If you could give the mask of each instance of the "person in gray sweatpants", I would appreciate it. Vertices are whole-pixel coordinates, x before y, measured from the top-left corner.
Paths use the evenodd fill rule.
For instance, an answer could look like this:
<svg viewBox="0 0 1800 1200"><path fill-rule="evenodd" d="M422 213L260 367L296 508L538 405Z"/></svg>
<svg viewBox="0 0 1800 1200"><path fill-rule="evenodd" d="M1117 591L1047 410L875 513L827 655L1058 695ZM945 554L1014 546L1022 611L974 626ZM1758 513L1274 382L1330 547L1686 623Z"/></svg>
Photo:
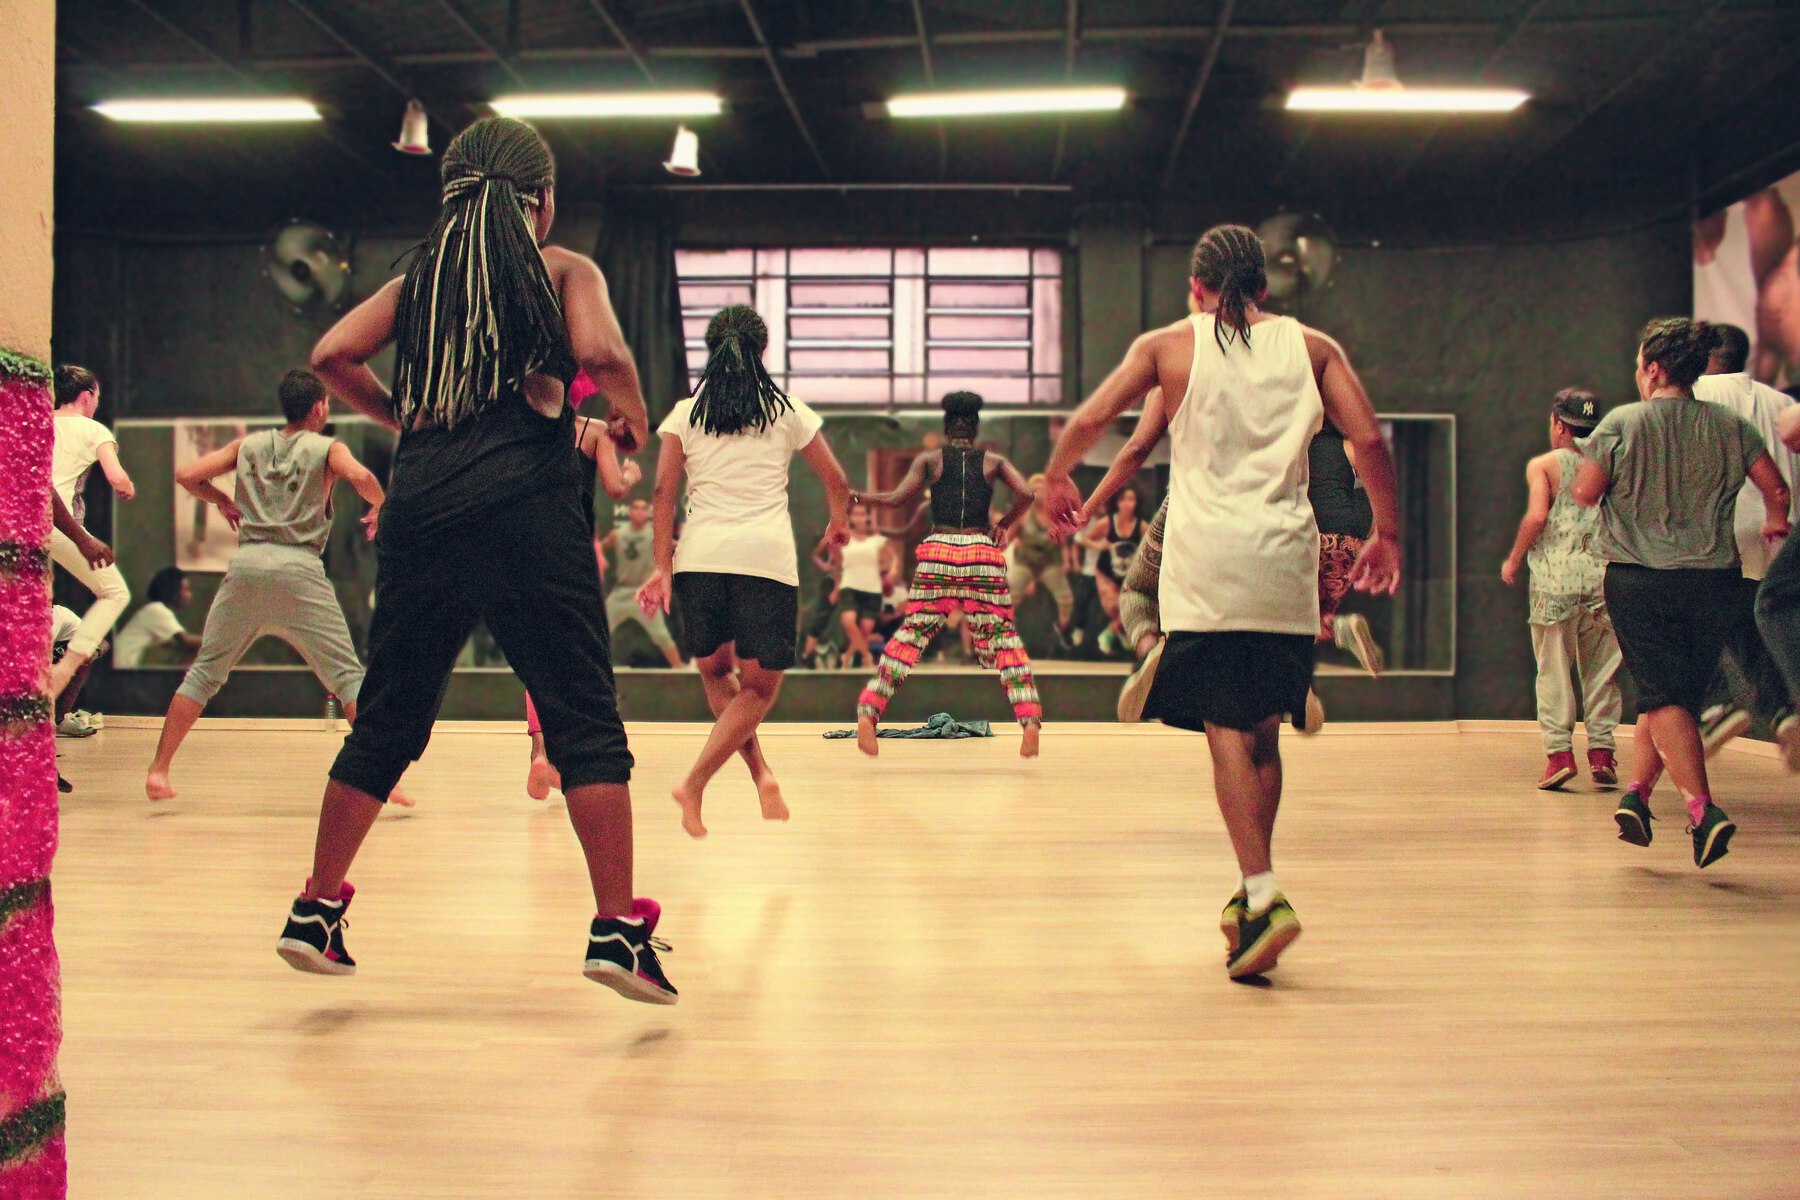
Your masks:
<svg viewBox="0 0 1800 1200"><path fill-rule="evenodd" d="M171 702L145 786L152 801L176 797L169 779L173 758L198 717L251 645L264 634L278 636L294 647L354 721L363 675L339 602L320 560L332 525L331 492L341 478L371 506L363 520L371 538L385 493L379 481L342 444L322 434L329 417L329 397L322 383L308 371L288 371L278 390L286 427L250 433L178 470L177 482L203 501L217 505L238 532L239 546L208 613L199 654ZM235 470L234 496L227 497L211 480Z"/></svg>

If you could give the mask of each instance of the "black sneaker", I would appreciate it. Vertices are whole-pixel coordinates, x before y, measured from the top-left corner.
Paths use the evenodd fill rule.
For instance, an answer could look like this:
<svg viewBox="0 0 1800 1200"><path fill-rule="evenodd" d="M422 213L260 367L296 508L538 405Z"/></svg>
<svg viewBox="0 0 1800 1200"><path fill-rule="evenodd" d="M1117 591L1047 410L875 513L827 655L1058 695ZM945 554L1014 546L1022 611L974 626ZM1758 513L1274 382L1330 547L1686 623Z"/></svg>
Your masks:
<svg viewBox="0 0 1800 1200"><path fill-rule="evenodd" d="M1229 978L1237 979L1264 974L1275 968L1279 955L1301 934L1301 927L1289 902L1280 893L1263 913L1252 916L1247 909L1240 913L1238 927L1238 946L1227 962Z"/></svg>
<svg viewBox="0 0 1800 1200"><path fill-rule="evenodd" d="M663 972L657 954L671 949L667 943L650 935L660 912L645 912L646 901L634 902L634 919L594 917L591 925L583 972L586 978L612 988L625 998L646 1003L672 1005L678 1002L678 993Z"/></svg>
<svg viewBox="0 0 1800 1200"><path fill-rule="evenodd" d="M356 963L347 951L343 939L347 909L355 889L346 881L337 900L296 898L277 944L277 952L292 968L305 972L332 975L350 975L356 972Z"/></svg>
<svg viewBox="0 0 1800 1200"><path fill-rule="evenodd" d="M1716 705L1704 711L1700 720L1700 730L1706 759L1711 759L1728 743L1748 732L1753 724L1751 714L1743 709L1728 705Z"/></svg>
<svg viewBox="0 0 1800 1200"><path fill-rule="evenodd" d="M1688 828L1693 839L1694 859L1697 867L1703 868L1717 861L1728 853L1728 844L1736 830L1735 824L1715 805L1708 803L1704 808L1701 822Z"/></svg>
<svg viewBox="0 0 1800 1200"><path fill-rule="evenodd" d="M60 794L68 794L74 792L74 786L58 773L57 778L57 789Z"/></svg>
<svg viewBox="0 0 1800 1200"><path fill-rule="evenodd" d="M1235 955L1239 947L1240 923L1246 911L1247 901L1247 893L1241 885L1224 908L1220 918L1220 929L1225 938L1227 946L1227 962Z"/></svg>
<svg viewBox="0 0 1800 1200"><path fill-rule="evenodd" d="M1623 794L1615 812L1615 820L1619 828L1619 839L1631 844L1646 847L1650 845L1653 837L1651 826L1653 815L1637 789L1633 786Z"/></svg>

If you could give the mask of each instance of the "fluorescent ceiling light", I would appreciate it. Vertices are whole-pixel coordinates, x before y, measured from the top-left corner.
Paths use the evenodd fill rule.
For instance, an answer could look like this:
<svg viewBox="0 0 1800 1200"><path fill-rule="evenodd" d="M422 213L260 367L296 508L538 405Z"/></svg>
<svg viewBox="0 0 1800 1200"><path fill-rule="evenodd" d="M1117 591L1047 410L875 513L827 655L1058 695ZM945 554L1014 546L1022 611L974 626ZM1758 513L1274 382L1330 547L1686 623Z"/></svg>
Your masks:
<svg viewBox="0 0 1800 1200"><path fill-rule="evenodd" d="M95 111L114 120L125 122L203 123L230 123L312 121L321 119L320 114L311 102L290 98L198 98L194 99L136 100L118 100L101 102L92 106Z"/></svg>
<svg viewBox="0 0 1800 1200"><path fill-rule="evenodd" d="M1529 93L1515 89L1461 88L1410 88L1300 87L1290 92L1286 104L1287 110L1323 112L1436 113L1491 113L1513 111L1529 99Z"/></svg>
<svg viewBox="0 0 1800 1200"><path fill-rule="evenodd" d="M620 93L523 94L496 98L489 105L499 115L513 117L693 117L719 114L723 108L719 96L704 93L656 92Z"/></svg>
<svg viewBox="0 0 1800 1200"><path fill-rule="evenodd" d="M1128 94L1121 88L1055 88L1049 89L925 93L890 98L886 103L888 114L896 118L1037 114L1102 111L1116 111L1124 106Z"/></svg>

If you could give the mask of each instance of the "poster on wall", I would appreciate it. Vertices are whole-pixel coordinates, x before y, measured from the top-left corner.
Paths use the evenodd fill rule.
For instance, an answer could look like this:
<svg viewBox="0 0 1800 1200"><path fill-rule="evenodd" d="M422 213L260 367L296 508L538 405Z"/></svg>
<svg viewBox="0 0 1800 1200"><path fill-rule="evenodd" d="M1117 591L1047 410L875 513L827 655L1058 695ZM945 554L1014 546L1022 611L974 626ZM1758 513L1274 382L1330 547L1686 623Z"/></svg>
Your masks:
<svg viewBox="0 0 1800 1200"><path fill-rule="evenodd" d="M1737 325L1752 337L1751 373L1759 380L1780 387L1800 387L1800 253L1796 246L1796 223L1800 218L1800 172L1696 222L1694 230L1694 315L1701 320Z"/></svg>
<svg viewBox="0 0 1800 1200"><path fill-rule="evenodd" d="M237 547L237 535L219 509L177 485L174 498L174 542L177 566L186 571L222 573L227 569ZM247 424L240 422L179 421L172 426L174 470L225 446L249 432ZM212 482L227 495L234 493L235 471L216 477Z"/></svg>

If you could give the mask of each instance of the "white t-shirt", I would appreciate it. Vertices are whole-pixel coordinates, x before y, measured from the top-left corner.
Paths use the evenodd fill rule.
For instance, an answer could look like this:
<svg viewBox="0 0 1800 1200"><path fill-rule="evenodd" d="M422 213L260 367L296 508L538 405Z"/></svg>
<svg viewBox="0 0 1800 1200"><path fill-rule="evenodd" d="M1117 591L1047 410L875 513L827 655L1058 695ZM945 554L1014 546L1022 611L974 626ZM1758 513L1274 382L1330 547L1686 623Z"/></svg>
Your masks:
<svg viewBox="0 0 1800 1200"><path fill-rule="evenodd" d="M1776 429L1777 418L1796 402L1781 391L1755 381L1746 373L1705 375L1694 384L1694 394L1699 399L1724 405L1756 428L1783 479L1792 491L1790 522L1800 520L1800 491L1794 491L1800 479L1800 457L1782 445ZM1770 544L1760 534L1767 512L1761 493L1752 482L1746 482L1738 495L1734 518L1734 530L1744 578L1762 580L1782 543Z"/></svg>
<svg viewBox="0 0 1800 1200"><path fill-rule="evenodd" d="M53 647L70 642L79 628L81 616L63 605L52 605L52 629L51 642Z"/></svg>
<svg viewBox="0 0 1800 1200"><path fill-rule="evenodd" d="M789 462L794 454L813 441L823 421L808 405L793 399L791 408L764 429L730 436L708 435L692 424L694 401L690 398L676 405L657 432L679 439L686 457L687 520L676 549L674 571L753 575L798 586L797 552L788 505Z"/></svg>
<svg viewBox="0 0 1800 1200"><path fill-rule="evenodd" d="M85 515L79 498L86 475L96 461L98 447L117 441L108 427L92 419L71 411L58 413L53 420L53 486L73 515L79 520Z"/></svg>
<svg viewBox="0 0 1800 1200"><path fill-rule="evenodd" d="M113 653L115 666L125 668L140 668L148 651L154 647L161 646L186 630L170 607L160 601L151 601L138 610L115 636Z"/></svg>

